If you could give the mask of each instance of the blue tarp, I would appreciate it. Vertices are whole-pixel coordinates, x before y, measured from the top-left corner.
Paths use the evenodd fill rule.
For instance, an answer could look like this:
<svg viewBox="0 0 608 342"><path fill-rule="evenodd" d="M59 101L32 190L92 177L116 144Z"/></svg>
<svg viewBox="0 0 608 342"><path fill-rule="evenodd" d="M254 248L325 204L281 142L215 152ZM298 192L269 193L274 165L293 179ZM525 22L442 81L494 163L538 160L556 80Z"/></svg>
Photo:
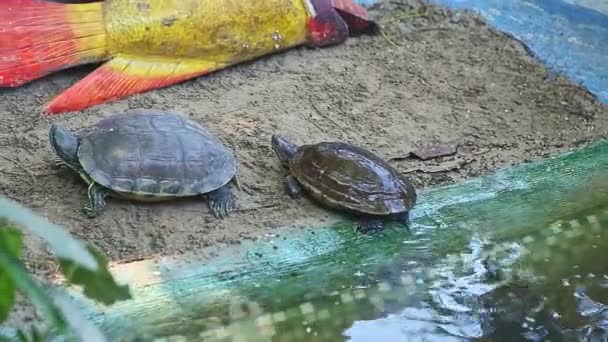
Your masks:
<svg viewBox="0 0 608 342"><path fill-rule="evenodd" d="M512 35L521 41L535 54L538 59L554 71L563 75L585 87L601 101L608 104L608 13L603 13L590 7L601 8L602 3L606 5L606 0L587 1L588 7L579 6L563 0L430 0L434 3L456 9L467 9L476 11L484 17L496 28ZM359 4L369 5L380 1L375 0L357 0Z"/></svg>

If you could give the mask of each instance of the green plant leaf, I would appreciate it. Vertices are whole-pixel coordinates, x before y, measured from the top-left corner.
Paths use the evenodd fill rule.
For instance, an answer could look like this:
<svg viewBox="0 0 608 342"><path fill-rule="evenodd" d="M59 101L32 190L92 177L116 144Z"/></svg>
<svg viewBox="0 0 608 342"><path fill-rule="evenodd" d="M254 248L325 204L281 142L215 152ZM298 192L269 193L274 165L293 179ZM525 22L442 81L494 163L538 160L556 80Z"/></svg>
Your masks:
<svg viewBox="0 0 608 342"><path fill-rule="evenodd" d="M1 334L0 334L0 342L11 342L14 341L5 335Z"/></svg>
<svg viewBox="0 0 608 342"><path fill-rule="evenodd" d="M61 259L70 260L74 263L93 272L97 270L98 266L93 255L90 254L82 242L74 238L59 226L52 223L28 209L13 201L0 196L0 218L4 218L18 225L43 239L51 248L56 255Z"/></svg>
<svg viewBox="0 0 608 342"><path fill-rule="evenodd" d="M79 340L89 342L107 342L106 338L96 325L89 321L83 314L81 310L64 295L56 292L53 296L53 301L61 311L72 330L79 338Z"/></svg>
<svg viewBox="0 0 608 342"><path fill-rule="evenodd" d="M24 228L37 235L47 242L58 257L62 272L70 283L83 286L84 292L89 298L97 300L107 305L111 304L117 301L131 298L128 286L118 286L107 268L107 262L105 257L91 245L74 238L59 226L53 224L18 204L7 199L0 197L0 217L19 224Z"/></svg>
<svg viewBox="0 0 608 342"><path fill-rule="evenodd" d="M7 319L15 301L15 288L14 284L12 280L4 270L0 270L0 293L3 293L0 297L0 323Z"/></svg>
<svg viewBox="0 0 608 342"><path fill-rule="evenodd" d="M65 331L66 325L64 320L61 314L55 306L51 302L45 293L35 281L31 277L26 269L21 264L17 258L10 254L5 249L0 249L0 269L4 270L11 278L15 286L20 290L25 293L32 302L55 327L62 331Z"/></svg>
<svg viewBox="0 0 608 342"><path fill-rule="evenodd" d="M20 329L18 332L19 341L24 342L29 342L30 340L27 333Z"/></svg>
<svg viewBox="0 0 608 342"><path fill-rule="evenodd" d="M0 226L0 248L1 248L11 255L18 258L20 256L23 243L22 242L22 234L20 230L13 228L4 226Z"/></svg>
<svg viewBox="0 0 608 342"><path fill-rule="evenodd" d="M107 261L104 255L91 245L87 243L87 249L94 257L98 265L100 266L96 272L92 272L89 270L81 267L70 260L59 258L62 272L70 283L83 286L83 291L87 297L95 299L107 305L109 305L117 301L130 299L131 295L128 285L118 285L107 268Z"/></svg>
<svg viewBox="0 0 608 342"><path fill-rule="evenodd" d="M3 268L0 268L0 294L2 294L0 297L0 322L3 322L8 316L15 302L15 285L13 280L7 269ZM21 232L15 229L6 227L0 227L0 251L3 251L14 258L18 258L20 256L22 247L22 237Z"/></svg>
<svg viewBox="0 0 608 342"><path fill-rule="evenodd" d="M35 326L31 327L31 334L29 334L23 330L19 330L18 333L19 341L24 342L41 342L45 340L42 333L38 331L38 330Z"/></svg>

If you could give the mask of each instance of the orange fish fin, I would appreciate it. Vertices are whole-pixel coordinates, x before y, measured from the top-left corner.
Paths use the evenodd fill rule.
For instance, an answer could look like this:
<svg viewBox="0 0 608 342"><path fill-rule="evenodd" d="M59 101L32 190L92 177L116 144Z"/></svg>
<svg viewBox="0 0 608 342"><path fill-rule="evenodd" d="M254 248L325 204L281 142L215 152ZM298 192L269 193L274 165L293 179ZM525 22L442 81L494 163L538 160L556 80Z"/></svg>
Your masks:
<svg viewBox="0 0 608 342"><path fill-rule="evenodd" d="M95 105L120 99L139 93L176 84L222 68L225 64L196 60L174 60L160 57L156 58L120 55L104 64L48 103L44 111L47 114L56 114L64 112L82 110Z"/></svg>
<svg viewBox="0 0 608 342"><path fill-rule="evenodd" d="M81 64L96 62L105 59L106 51L106 35L101 2L97 3L77 4L63 4L41 0L0 0L0 87L16 87L37 79L58 70Z"/></svg>

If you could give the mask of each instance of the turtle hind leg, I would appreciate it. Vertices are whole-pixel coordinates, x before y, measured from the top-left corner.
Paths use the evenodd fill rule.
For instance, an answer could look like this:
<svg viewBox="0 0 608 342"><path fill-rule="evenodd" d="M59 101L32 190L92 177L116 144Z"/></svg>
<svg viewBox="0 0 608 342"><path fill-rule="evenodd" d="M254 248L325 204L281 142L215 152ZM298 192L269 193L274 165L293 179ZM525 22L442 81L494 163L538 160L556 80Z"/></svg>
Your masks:
<svg viewBox="0 0 608 342"><path fill-rule="evenodd" d="M207 197L210 210L211 210L216 218L224 218L230 215L230 213L238 208L237 199L231 190L229 184L227 184L207 194Z"/></svg>
<svg viewBox="0 0 608 342"><path fill-rule="evenodd" d="M372 233L376 233L384 229L385 224L392 222L396 222L404 226L409 233L410 229L410 217L409 212L400 213L388 216L379 217L359 216L355 218L354 222L354 226L355 230L360 232L369 234Z"/></svg>
<svg viewBox="0 0 608 342"><path fill-rule="evenodd" d="M372 234L381 231L384 227L384 223L382 219L371 217L357 217L354 221L354 230L363 233L368 234Z"/></svg>
<svg viewBox="0 0 608 342"><path fill-rule="evenodd" d="M411 212L407 211L402 213L392 215L391 218L392 220L397 222L402 225L409 231L410 231L411 220L410 217L410 213Z"/></svg>
<svg viewBox="0 0 608 342"><path fill-rule="evenodd" d="M108 189L96 183L92 183L88 189L88 200L87 204L83 208L83 212L90 218L94 218L98 216L105 209L106 205L105 199L109 193Z"/></svg>

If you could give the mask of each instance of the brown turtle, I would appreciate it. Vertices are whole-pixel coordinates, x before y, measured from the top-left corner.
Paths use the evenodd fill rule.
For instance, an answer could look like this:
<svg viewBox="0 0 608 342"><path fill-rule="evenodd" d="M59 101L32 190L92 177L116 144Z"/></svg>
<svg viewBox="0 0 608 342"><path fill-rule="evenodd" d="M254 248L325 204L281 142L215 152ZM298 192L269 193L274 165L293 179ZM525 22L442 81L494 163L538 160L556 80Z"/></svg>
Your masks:
<svg viewBox="0 0 608 342"><path fill-rule="evenodd" d="M409 180L380 158L367 150L342 142L327 142L298 146L279 135L272 135L272 146L281 162L291 173L286 179L287 192L293 198L299 197L303 188L313 199L330 208L344 211L355 215L357 228L364 231L380 229L385 221L397 221L409 226L409 211L415 205L417 197L416 191Z"/></svg>

